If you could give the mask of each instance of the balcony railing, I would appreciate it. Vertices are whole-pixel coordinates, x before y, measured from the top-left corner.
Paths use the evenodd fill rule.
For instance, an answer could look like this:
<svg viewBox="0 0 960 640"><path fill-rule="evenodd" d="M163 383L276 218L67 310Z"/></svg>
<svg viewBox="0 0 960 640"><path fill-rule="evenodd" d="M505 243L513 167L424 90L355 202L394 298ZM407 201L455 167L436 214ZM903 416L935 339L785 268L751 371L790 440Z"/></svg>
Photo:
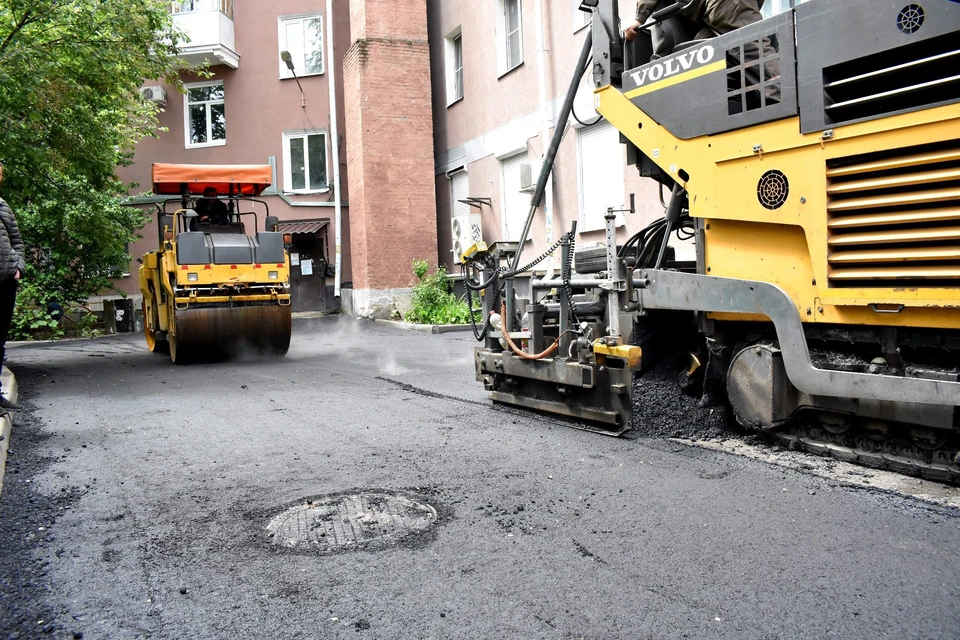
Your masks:
<svg viewBox="0 0 960 640"><path fill-rule="evenodd" d="M240 55L236 52L234 21L234 0L174 0L170 6L178 27L187 35L188 42L180 48L180 57L186 61L195 64L206 62L212 66L222 64L235 68L239 66Z"/></svg>
<svg viewBox="0 0 960 640"><path fill-rule="evenodd" d="M175 14L211 11L218 11L222 13L232 20L234 17L234 0L173 0L171 3L171 13Z"/></svg>

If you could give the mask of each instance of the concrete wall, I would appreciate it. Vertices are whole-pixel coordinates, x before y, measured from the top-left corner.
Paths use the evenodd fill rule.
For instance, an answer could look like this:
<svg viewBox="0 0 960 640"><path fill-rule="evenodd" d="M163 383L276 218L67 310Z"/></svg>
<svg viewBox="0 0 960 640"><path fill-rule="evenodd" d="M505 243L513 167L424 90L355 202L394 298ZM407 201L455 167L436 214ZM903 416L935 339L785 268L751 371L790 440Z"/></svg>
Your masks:
<svg viewBox="0 0 960 640"><path fill-rule="evenodd" d="M521 9L524 61L520 66L498 78L497 51L497 1L475 2L468 0L428 0L429 30L433 91L437 220L440 260L452 265L450 184L445 172L462 167L468 171L470 196L491 198L492 206L481 210L484 240L488 242L502 238L503 210L499 155L524 147L536 170L542 149L535 5L536 0L522 0ZM546 60L545 71L549 118L555 123L588 27L575 30L572 0L543 0ZM557 157L553 185L554 208L552 238L557 239L580 215L580 189L577 124L571 119ZM624 216L624 225L618 229L618 237L625 239L663 214L654 182L637 177L636 168L624 166L624 203L631 192L637 194L638 214ZM448 107L445 82L445 37L459 27L463 32L464 98ZM582 121L594 120L589 70L579 89L576 110ZM532 229L533 242L525 247L525 256L534 257L545 248L545 219L541 208ZM578 244L602 241L603 231L579 232ZM621 1L620 10L625 24L632 16L633 4ZM678 254L693 258L692 246L678 250Z"/></svg>
<svg viewBox="0 0 960 640"><path fill-rule="evenodd" d="M340 105L339 118L341 139L344 131L342 57L350 43L350 0L334 0L335 61L328 59L326 39L324 43L325 74L300 78L307 106L301 107L301 94L294 79L279 79L279 16L319 12L325 13L325 2L316 0L308 3L298 0L236 0L234 20L236 48L241 57L239 68L233 69L223 65L211 67L212 80L223 80L225 93L226 142L224 146L186 149L184 134L184 97L168 85L168 100L158 122L167 131L158 131L156 139L148 138L138 143L133 165L117 172L125 180L139 183L140 187L131 191L133 195L151 190L151 163L158 162L201 164L265 164L272 155L277 158L278 175L277 188L283 189L283 131L320 129L328 132L328 175L331 182L335 155L330 137L329 78L336 77ZM298 207L287 204L279 196L265 196L272 214L284 220L330 218L329 237L330 260L334 259L333 218L333 189L328 192L288 197L296 203L322 202L323 206ZM131 246L131 254L135 257L158 247L155 218L143 230L143 239ZM348 218L344 210L344 233L343 282L352 279ZM345 147L341 141L339 150L343 201L347 200L349 180ZM122 289L131 293L136 292L136 263L131 263L131 276L118 283ZM206 80L183 75L184 83ZM327 28L324 14L324 39Z"/></svg>

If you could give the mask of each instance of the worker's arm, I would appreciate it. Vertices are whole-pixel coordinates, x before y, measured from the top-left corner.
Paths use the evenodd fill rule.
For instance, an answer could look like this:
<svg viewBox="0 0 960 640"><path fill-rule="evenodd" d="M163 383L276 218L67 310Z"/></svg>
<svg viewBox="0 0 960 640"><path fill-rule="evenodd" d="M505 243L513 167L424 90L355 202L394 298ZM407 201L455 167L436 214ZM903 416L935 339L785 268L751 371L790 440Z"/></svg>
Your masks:
<svg viewBox="0 0 960 640"><path fill-rule="evenodd" d="M11 248L18 257L17 270L14 278L18 281L25 272L25 262L24 247L15 216L12 210L6 202L0 199L0 219L6 229Z"/></svg>
<svg viewBox="0 0 960 640"><path fill-rule="evenodd" d="M636 36L640 26L646 21L656 8L659 0L638 0L635 16L635 22L624 29L624 36L627 41L633 40Z"/></svg>
<svg viewBox="0 0 960 640"><path fill-rule="evenodd" d="M638 0L635 18L639 24L643 24L655 10L660 0Z"/></svg>

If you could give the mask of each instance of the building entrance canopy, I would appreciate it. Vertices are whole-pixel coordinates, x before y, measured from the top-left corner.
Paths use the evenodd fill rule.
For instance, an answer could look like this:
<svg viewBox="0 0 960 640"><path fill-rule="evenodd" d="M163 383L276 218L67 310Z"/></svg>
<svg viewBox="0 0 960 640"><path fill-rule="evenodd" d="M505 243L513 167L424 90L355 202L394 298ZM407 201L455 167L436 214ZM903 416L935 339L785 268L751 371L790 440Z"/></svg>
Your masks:
<svg viewBox="0 0 960 640"><path fill-rule="evenodd" d="M294 235L297 234L314 234L324 228L329 224L329 220L304 220L302 221L294 221L280 222L278 230L282 233Z"/></svg>

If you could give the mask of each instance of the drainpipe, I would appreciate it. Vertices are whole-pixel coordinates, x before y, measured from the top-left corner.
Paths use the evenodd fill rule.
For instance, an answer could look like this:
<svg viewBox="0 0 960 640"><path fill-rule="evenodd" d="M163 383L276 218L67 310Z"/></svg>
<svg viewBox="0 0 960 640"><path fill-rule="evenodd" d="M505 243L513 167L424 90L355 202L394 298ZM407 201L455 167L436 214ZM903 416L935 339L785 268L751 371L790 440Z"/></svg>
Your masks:
<svg viewBox="0 0 960 640"><path fill-rule="evenodd" d="M327 59L329 95L331 122L331 136L334 159L333 170L335 213L335 297L339 298L341 293L342 247L341 248L342 218L340 165L340 149L338 129L338 115L336 81L336 67L332 64L335 59L334 37L333 0L326 0L326 17L328 50Z"/></svg>
<svg viewBox="0 0 960 640"><path fill-rule="evenodd" d="M551 140L550 131L552 123L552 117L549 106L546 68L547 60L547 52L545 47L544 0L536 0L535 5L536 38L537 42L538 74L539 107L541 123L541 145L542 151L541 162L544 161ZM553 220L554 198L552 176L552 171L546 183L543 206L545 221L545 244L549 247L553 241ZM548 264L552 270L552 257ZM559 121L556 126L564 126Z"/></svg>

